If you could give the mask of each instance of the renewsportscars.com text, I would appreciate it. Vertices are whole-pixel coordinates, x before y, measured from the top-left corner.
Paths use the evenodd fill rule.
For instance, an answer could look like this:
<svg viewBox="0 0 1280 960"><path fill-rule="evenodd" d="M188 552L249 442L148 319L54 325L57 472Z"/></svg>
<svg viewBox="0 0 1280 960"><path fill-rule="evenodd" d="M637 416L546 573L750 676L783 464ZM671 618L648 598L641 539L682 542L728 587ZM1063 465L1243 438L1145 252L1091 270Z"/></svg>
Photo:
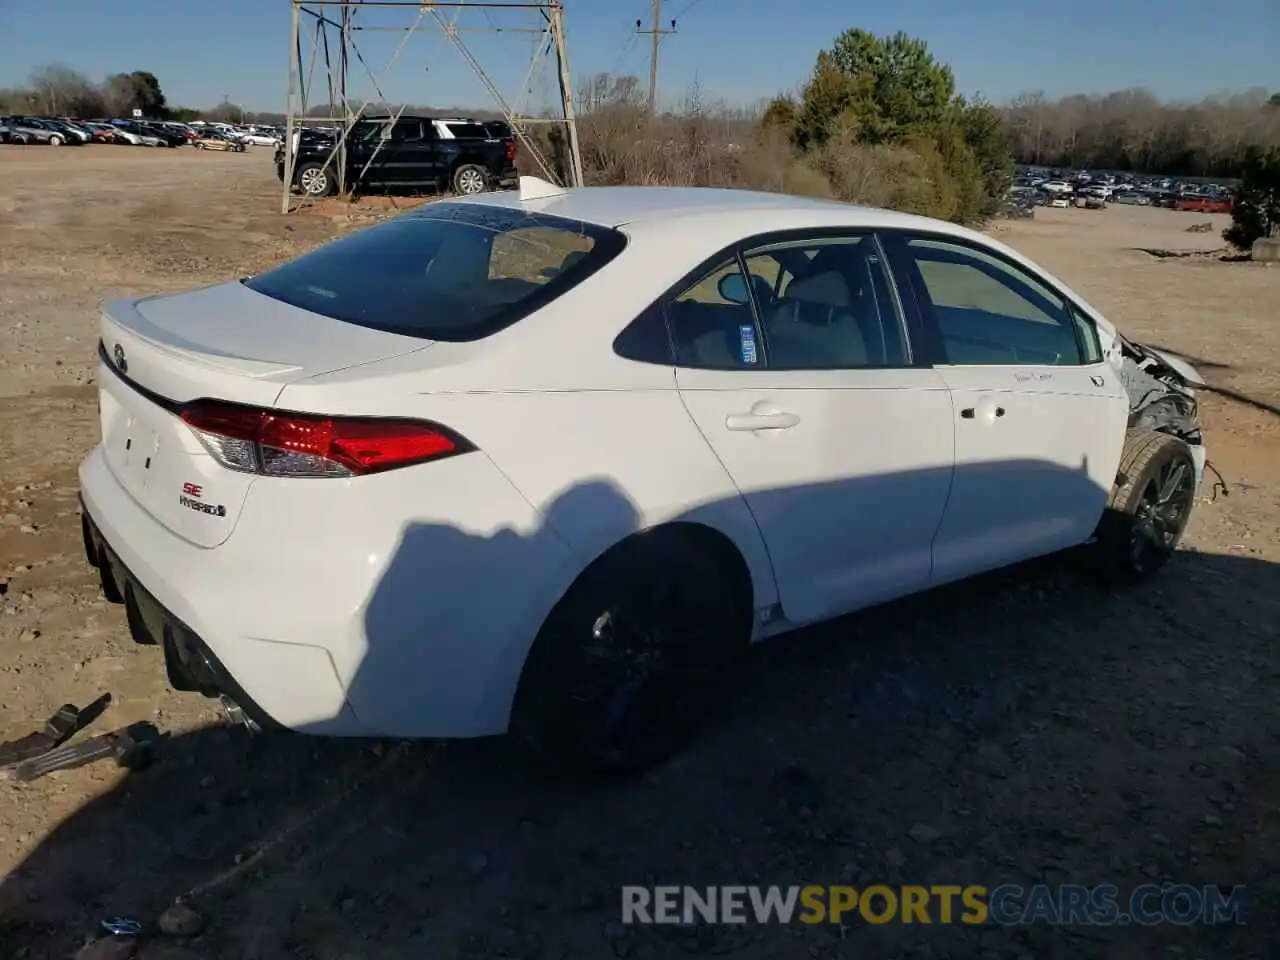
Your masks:
<svg viewBox="0 0 1280 960"><path fill-rule="evenodd" d="M1124 894L1116 885L1038 885L1026 887L1008 884L990 888L981 885L823 886L627 886L622 888L622 923L630 924L850 923L860 921L871 924L903 923L980 925L990 922L1007 926L1035 924L1109 926L1172 924L1178 925L1244 923L1246 887L1143 884Z"/></svg>

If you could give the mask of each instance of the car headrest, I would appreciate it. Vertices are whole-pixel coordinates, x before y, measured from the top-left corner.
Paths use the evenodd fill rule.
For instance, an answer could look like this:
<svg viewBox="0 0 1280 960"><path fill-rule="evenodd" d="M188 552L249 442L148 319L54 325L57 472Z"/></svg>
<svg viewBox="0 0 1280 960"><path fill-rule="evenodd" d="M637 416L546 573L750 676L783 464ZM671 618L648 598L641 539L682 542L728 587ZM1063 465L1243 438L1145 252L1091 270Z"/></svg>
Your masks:
<svg viewBox="0 0 1280 960"><path fill-rule="evenodd" d="M833 308L845 308L851 304L851 296L847 283L838 271L826 271L796 281L789 285L785 294L786 299Z"/></svg>

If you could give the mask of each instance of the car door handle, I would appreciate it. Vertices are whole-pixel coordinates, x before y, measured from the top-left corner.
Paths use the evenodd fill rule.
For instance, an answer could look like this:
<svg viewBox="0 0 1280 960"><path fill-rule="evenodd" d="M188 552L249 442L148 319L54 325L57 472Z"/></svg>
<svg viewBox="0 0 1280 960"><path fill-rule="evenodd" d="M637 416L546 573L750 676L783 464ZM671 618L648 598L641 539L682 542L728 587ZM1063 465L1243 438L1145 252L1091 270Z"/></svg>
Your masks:
<svg viewBox="0 0 1280 960"><path fill-rule="evenodd" d="M788 412L778 412L774 413L756 413L736 414L727 416L725 422L726 428L732 431L751 431L785 429L795 426L800 422L800 418L796 414Z"/></svg>
<svg viewBox="0 0 1280 960"><path fill-rule="evenodd" d="M972 407L961 409L960 414L963 419L974 419L976 415L976 410ZM996 407L993 412L995 417L999 418L1005 415L1005 408L1001 407Z"/></svg>

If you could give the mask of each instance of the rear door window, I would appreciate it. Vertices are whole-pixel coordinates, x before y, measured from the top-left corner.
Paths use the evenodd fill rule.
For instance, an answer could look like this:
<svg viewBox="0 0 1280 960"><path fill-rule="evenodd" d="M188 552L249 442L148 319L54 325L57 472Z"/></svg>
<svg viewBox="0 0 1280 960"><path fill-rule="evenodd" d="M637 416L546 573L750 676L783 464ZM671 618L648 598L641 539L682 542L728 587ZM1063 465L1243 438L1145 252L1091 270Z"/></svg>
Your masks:
<svg viewBox="0 0 1280 960"><path fill-rule="evenodd" d="M420 119L399 119L391 127L389 139L394 142L415 142L423 139L423 125Z"/></svg>
<svg viewBox="0 0 1280 960"><path fill-rule="evenodd" d="M306 255L243 281L252 290L317 314L366 327L433 340L464 341L481 339L515 322L564 294L620 254L626 242L620 231L583 222L479 204L436 203L423 210L375 226L327 244Z"/></svg>
<svg viewBox="0 0 1280 960"><path fill-rule="evenodd" d="M490 134L484 125L477 123L463 123L450 122L443 124L455 139L490 139Z"/></svg>

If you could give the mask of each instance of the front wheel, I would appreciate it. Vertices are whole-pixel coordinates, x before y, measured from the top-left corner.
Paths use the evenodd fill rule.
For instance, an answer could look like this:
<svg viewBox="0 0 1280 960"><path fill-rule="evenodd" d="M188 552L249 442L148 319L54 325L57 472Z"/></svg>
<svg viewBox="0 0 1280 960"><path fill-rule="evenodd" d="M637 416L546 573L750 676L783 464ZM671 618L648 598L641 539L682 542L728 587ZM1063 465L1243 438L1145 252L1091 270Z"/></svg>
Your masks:
<svg viewBox="0 0 1280 960"><path fill-rule="evenodd" d="M1189 445L1177 437L1151 430L1133 430L1127 437L1116 482L1100 525L1094 547L1101 570L1109 579L1123 583L1139 582L1151 578L1172 556L1187 526L1196 493L1196 467Z"/></svg>
<svg viewBox="0 0 1280 960"><path fill-rule="evenodd" d="M751 589L722 558L673 529L642 533L611 550L583 573L544 622L525 665L512 713L511 733L537 756L577 773L624 777L663 762L695 733L712 708L719 681L746 646L751 632Z"/></svg>
<svg viewBox="0 0 1280 960"><path fill-rule="evenodd" d="M474 195L485 191L488 187L488 178L486 170L481 166L473 164L465 164L460 166L455 170L452 180L454 192L459 195Z"/></svg>
<svg viewBox="0 0 1280 960"><path fill-rule="evenodd" d="M50 146L55 146L53 147L61 146L64 142L63 138L59 135L55 134L50 137L48 142Z"/></svg>

